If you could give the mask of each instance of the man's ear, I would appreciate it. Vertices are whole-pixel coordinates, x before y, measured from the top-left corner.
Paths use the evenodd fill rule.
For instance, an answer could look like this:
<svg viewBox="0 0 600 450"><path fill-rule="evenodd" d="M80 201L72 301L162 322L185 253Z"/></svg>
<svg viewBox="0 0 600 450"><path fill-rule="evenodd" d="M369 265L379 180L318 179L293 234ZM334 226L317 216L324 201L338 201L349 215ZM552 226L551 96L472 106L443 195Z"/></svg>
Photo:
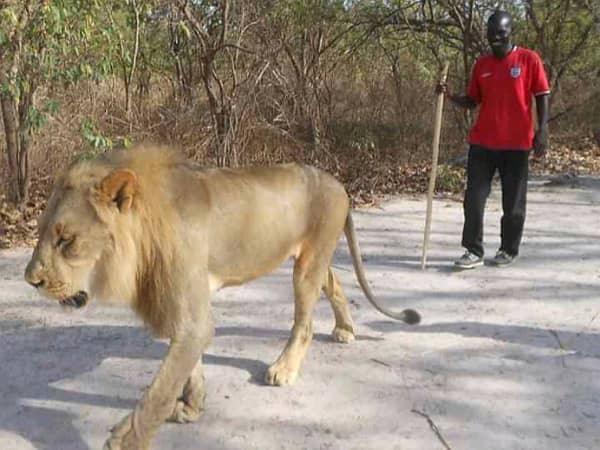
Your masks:
<svg viewBox="0 0 600 450"><path fill-rule="evenodd" d="M137 187L137 177L135 173L128 169L120 169L112 172L101 181L99 187L99 192L102 198L109 202L114 202L115 204L121 212L125 212L129 210L132 204Z"/></svg>

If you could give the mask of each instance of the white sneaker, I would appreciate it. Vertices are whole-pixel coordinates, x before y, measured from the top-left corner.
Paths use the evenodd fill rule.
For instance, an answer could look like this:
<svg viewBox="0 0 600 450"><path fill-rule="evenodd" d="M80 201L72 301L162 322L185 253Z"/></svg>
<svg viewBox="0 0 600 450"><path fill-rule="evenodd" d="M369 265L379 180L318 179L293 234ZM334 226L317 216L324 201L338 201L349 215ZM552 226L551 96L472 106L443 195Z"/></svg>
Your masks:
<svg viewBox="0 0 600 450"><path fill-rule="evenodd" d="M499 250L492 261L493 264L499 267L503 267L507 266L511 264L515 261L516 257L507 253L507 252L503 250Z"/></svg>
<svg viewBox="0 0 600 450"><path fill-rule="evenodd" d="M484 263L483 257L481 257L467 250L458 260L456 260L454 264L456 268L463 269L472 269L476 267L482 266Z"/></svg>

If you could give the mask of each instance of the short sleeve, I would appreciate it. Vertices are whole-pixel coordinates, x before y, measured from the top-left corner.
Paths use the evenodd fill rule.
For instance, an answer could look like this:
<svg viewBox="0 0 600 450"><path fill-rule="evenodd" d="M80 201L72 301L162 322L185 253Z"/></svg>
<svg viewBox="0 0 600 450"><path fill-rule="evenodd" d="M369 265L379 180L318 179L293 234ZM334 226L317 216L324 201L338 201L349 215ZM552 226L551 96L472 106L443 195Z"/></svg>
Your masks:
<svg viewBox="0 0 600 450"><path fill-rule="evenodd" d="M531 91L534 96L544 95L550 93L550 89L549 84L544 67L542 61L540 57L536 52L532 52L532 64L531 77L532 75L531 84Z"/></svg>
<svg viewBox="0 0 600 450"><path fill-rule="evenodd" d="M471 70L471 75L467 91L467 95L472 99L478 103L481 103L481 92L478 80L479 78L478 73L479 61L476 61Z"/></svg>

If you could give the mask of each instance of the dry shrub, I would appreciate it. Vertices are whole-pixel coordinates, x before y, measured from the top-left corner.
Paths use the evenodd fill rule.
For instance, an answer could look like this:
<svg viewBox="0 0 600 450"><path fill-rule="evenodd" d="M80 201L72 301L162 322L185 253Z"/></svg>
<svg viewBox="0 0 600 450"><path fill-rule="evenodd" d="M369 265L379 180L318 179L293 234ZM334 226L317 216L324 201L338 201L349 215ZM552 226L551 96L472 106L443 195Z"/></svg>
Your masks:
<svg viewBox="0 0 600 450"><path fill-rule="evenodd" d="M430 81L423 80L415 68L408 63L399 81L382 63L379 67L357 72L350 68L340 70L328 85L330 104L323 106L326 116L326 131L319 154L315 154L312 144L301 130L295 117L287 117L285 125L275 120L274 103L281 94L268 85L258 92L240 92L237 102L246 108L236 138L238 165L260 165L291 161L304 162L324 168L340 178L356 198L366 202L380 194L422 191L426 188L426 178L432 134L432 121L435 98ZM59 110L34 137L31 156L34 190L46 192L55 174L75 157L95 151L82 136L82 122L93 123L99 135L109 137L114 145L119 145L125 138L134 142L152 141L177 147L189 157L207 166L215 166L211 120L206 103L200 92L194 91L191 104L185 104L174 96L170 83L166 80L154 79L148 93L133 102L133 109L129 115L125 112L121 85L118 80L88 81L69 88L59 87L39 92L37 100L40 105L51 98L59 103ZM582 98L582 106L565 115L552 124L552 143L557 148L574 150L567 155L563 149L555 165L533 166L534 170L555 171L561 168L587 173L592 166L577 161L596 155L587 124L598 105L584 102L584 89L574 89ZM442 138L441 163L465 150L464 133L461 129L462 111L447 105ZM0 160L0 175L6 180L5 157ZM460 185L453 179L451 185ZM4 155L3 141L0 148Z"/></svg>

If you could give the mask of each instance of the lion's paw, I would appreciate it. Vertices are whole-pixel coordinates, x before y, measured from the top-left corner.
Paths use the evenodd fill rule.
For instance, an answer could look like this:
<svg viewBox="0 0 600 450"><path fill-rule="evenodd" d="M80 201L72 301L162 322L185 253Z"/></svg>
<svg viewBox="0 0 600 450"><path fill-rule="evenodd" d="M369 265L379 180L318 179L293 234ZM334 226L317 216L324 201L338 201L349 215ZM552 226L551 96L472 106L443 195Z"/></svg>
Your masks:
<svg viewBox="0 0 600 450"><path fill-rule="evenodd" d="M268 369L265 376L265 383L278 386L294 384L298 376L298 370L289 368L285 363L280 362L276 362L270 367Z"/></svg>
<svg viewBox="0 0 600 450"><path fill-rule="evenodd" d="M136 435L133 429L132 422L132 415L128 415L120 422L113 427L111 431L111 435L104 445L103 450L149 450L150 448L149 441L141 441Z"/></svg>
<svg viewBox="0 0 600 450"><path fill-rule="evenodd" d="M352 331L349 331L345 329L336 327L332 332L332 336L334 341L340 343L349 343L355 340L355 337Z"/></svg>
<svg viewBox="0 0 600 450"><path fill-rule="evenodd" d="M183 423L188 423L197 421L200 417L203 411L201 408L195 408L189 405L183 400L179 399L176 403L173 411L171 416L166 420L170 422Z"/></svg>
<svg viewBox="0 0 600 450"><path fill-rule="evenodd" d="M112 436L107 440L103 448L105 450L150 450L149 442L139 440L133 431L129 431L126 435L122 437L118 437Z"/></svg>

